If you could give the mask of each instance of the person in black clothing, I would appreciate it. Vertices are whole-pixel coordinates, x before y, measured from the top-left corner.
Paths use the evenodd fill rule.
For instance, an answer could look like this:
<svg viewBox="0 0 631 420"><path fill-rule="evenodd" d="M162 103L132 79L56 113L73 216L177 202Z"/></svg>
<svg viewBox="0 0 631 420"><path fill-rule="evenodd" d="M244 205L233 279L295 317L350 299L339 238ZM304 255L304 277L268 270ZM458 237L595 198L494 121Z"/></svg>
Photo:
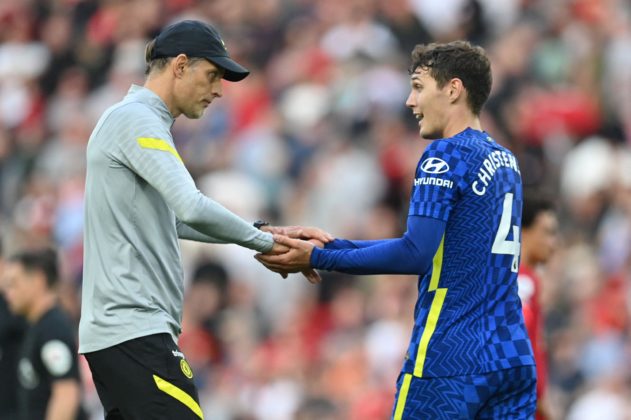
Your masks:
<svg viewBox="0 0 631 420"><path fill-rule="evenodd" d="M0 292L0 420L15 420L17 416L17 363L21 341L26 328L26 324L23 318L14 315L10 312L4 296Z"/></svg>
<svg viewBox="0 0 631 420"><path fill-rule="evenodd" d="M3 282L0 281L0 420L15 420L17 417L17 364L22 338L27 327L26 321L22 317L14 315L10 311L4 295L3 287ZM0 272L1 274L4 262L2 257L0 256ZM2 255L2 243L0 240L0 255Z"/></svg>
<svg viewBox="0 0 631 420"><path fill-rule="evenodd" d="M62 309L57 306L55 287L58 280L57 258L54 250L24 251L9 258L4 269L5 293L11 312L24 316L30 325L24 336L20 352L18 366L18 406L19 418L25 420L84 420L85 416L80 406L81 394L76 343L74 328Z"/></svg>

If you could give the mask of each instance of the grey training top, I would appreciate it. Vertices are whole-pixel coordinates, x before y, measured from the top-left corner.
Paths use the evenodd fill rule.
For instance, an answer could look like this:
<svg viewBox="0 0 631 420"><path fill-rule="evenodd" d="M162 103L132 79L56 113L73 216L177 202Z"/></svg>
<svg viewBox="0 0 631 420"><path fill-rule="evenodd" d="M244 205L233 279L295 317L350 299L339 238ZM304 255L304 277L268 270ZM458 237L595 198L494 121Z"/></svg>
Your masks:
<svg viewBox="0 0 631 420"><path fill-rule="evenodd" d="M131 339L158 333L170 333L175 341L181 330L181 316L183 300L183 278L178 238L217 243L234 243L262 252L269 251L273 245L272 235L261 231L201 193L196 187L175 148L170 129L174 120L164 102L152 90L133 85L123 101L108 109L99 120L89 140L87 151L87 173L85 195L84 261L81 317L79 329L79 353L101 350Z"/></svg>

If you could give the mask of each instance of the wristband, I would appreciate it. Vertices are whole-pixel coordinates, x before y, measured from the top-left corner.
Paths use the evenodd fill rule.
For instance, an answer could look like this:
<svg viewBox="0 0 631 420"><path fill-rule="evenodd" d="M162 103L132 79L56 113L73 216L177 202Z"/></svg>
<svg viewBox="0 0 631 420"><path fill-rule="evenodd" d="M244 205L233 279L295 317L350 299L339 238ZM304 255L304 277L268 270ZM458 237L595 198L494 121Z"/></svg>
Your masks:
<svg viewBox="0 0 631 420"><path fill-rule="evenodd" d="M253 225L254 227L260 230L262 226L269 226L270 224L269 222L261 220L258 220L253 223Z"/></svg>

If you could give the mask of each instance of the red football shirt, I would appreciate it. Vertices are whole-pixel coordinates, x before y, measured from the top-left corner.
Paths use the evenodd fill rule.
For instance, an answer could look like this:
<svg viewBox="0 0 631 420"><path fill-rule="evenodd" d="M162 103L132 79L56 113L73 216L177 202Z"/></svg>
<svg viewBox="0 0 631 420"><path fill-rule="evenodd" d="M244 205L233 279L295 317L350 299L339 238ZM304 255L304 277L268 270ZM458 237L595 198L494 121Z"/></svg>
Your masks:
<svg viewBox="0 0 631 420"><path fill-rule="evenodd" d="M543 319L539 300L540 298L540 281L533 269L522 264L519 269L518 278L519 295L521 299L525 323L533 348L536 363L537 377L537 397L539 401L544 395L547 383L547 357L543 333Z"/></svg>

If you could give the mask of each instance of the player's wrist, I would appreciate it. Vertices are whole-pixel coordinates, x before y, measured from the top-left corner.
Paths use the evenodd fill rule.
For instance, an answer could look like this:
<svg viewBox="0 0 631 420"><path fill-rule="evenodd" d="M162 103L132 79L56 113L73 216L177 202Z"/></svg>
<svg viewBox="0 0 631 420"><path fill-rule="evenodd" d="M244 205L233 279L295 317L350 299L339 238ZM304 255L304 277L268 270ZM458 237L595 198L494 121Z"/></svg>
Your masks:
<svg viewBox="0 0 631 420"><path fill-rule="evenodd" d="M254 227L260 230L264 230L262 228L266 226L270 226L270 223L266 221L262 220L256 220L253 224Z"/></svg>
<svg viewBox="0 0 631 420"><path fill-rule="evenodd" d="M318 265L320 258L321 254L323 251L323 249L316 246L313 246L309 254L309 261L310 267L314 269L319 268Z"/></svg>

